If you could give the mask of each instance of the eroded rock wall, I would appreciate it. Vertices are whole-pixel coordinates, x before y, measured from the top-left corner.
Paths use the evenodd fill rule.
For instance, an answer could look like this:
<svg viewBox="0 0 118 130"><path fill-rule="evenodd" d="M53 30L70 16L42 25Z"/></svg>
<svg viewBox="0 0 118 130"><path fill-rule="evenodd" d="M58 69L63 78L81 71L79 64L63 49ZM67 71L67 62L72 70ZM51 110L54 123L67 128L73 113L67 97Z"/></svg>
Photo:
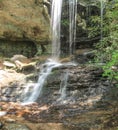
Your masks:
<svg viewBox="0 0 118 130"><path fill-rule="evenodd" d="M22 43L23 45L25 41L27 44L32 42L36 44L47 44L49 41L49 27L50 25L48 13L46 12L47 8L44 4L43 0L19 0L1 0L0 3L0 51L2 48L1 42L2 44L4 39L4 44L9 41L10 43L13 42L18 42L20 47ZM6 56L6 54L11 52L11 49L10 51L6 50L6 53L2 54ZM17 51L13 50L14 54L17 54ZM7 47L11 46L11 43L10 45L8 43ZM34 44L34 48L36 47ZM12 45L15 46L15 44ZM24 46L27 48L25 45ZM29 45L30 47L30 44ZM32 49L32 46L31 47ZM27 57L27 54L26 55Z"/></svg>

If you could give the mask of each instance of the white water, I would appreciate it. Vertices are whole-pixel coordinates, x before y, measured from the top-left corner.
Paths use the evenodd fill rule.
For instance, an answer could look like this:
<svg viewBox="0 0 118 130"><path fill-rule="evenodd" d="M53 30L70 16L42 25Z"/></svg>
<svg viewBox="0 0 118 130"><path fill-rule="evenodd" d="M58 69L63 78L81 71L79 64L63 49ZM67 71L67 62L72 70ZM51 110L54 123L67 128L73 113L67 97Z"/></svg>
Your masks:
<svg viewBox="0 0 118 130"><path fill-rule="evenodd" d="M52 40L52 57L56 59L59 58L60 54L60 38L61 24L61 19L62 5L62 0L53 0L52 3L51 18L51 26Z"/></svg>
<svg viewBox="0 0 118 130"><path fill-rule="evenodd" d="M8 113L6 111L0 111L0 117L4 116Z"/></svg>
<svg viewBox="0 0 118 130"><path fill-rule="evenodd" d="M52 41L52 57L54 60L51 59L47 62L42 65L43 67L41 68L41 72L39 74L38 82L36 83L34 83L33 87L29 84L24 87L26 88L24 92L25 98L24 96L23 103L21 104L25 105L30 104L36 101L42 92L43 87L45 82L47 78L50 74L53 68L55 68L62 65L61 64L61 63L56 62L55 60L59 60L58 59L60 55L60 34L61 18L62 2L62 0L54 0L52 1L51 18L51 25Z"/></svg>
<svg viewBox="0 0 118 130"><path fill-rule="evenodd" d="M62 75L60 87L59 94L60 92L60 96L59 100L61 100L61 101L65 99L66 97L66 92L68 81L68 71L62 74Z"/></svg>
<svg viewBox="0 0 118 130"><path fill-rule="evenodd" d="M33 84L29 84L25 86L26 90L25 88L24 94L25 96L22 103L24 105L30 104L36 101L42 92L43 87L45 82L47 78L51 73L52 69L58 67L62 65L61 63L57 62L60 55L60 39L61 23L61 19L62 5L62 1L64 0L53 0L52 2L51 19L51 24L52 42L52 59L51 59L47 62L42 65L41 72L39 74L38 82ZM76 0L69 1L70 13L70 48L72 48L72 45L74 41L75 43L76 31L76 18L77 4L77 0ZM68 78L68 71L64 76L64 78L61 83L60 87L61 89L61 94L60 99L64 99L66 96L66 89ZM69 51L72 53L72 50ZM52 60L53 59L55 60Z"/></svg>
<svg viewBox="0 0 118 130"><path fill-rule="evenodd" d="M70 56L72 54L75 49L75 45L76 35L76 26L77 12L77 0L69 0L69 48Z"/></svg>
<svg viewBox="0 0 118 130"><path fill-rule="evenodd" d="M61 66L61 64L50 59L49 61L42 65L42 68L40 74L39 72L39 77L38 81L33 87L32 93L26 97L25 98L22 104L24 105L34 103L32 102L36 101L40 94L41 94L42 90L43 87L46 80L48 76L51 72L53 68L55 68L59 66ZM29 88L27 85L25 92L27 93L29 89Z"/></svg>

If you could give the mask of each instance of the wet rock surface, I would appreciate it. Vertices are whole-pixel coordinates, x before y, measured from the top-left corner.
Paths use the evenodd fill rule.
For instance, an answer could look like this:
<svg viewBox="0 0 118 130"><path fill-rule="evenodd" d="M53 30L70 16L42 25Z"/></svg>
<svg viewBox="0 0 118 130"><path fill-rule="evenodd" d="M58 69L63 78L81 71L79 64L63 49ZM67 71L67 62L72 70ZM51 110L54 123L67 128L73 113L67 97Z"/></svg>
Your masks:
<svg viewBox="0 0 118 130"><path fill-rule="evenodd" d="M4 125L2 124L4 123L0 122L0 129L2 129Z"/></svg>
<svg viewBox="0 0 118 130"><path fill-rule="evenodd" d="M8 124L3 128L6 130L30 130L26 125L20 124L16 123L18 124Z"/></svg>
<svg viewBox="0 0 118 130"><path fill-rule="evenodd" d="M118 110L114 111L112 106L108 104L102 103L98 103L96 108L88 111L80 112L79 107L81 107L77 104L63 105L55 105L51 106L49 105L45 105L41 106L36 103L30 105L24 106L14 103L10 103L6 104L7 103L2 103L3 109L7 109L4 107L8 107L9 105L9 109L8 112L6 116L0 118L1 123L2 121L3 127L4 128L14 128L14 126L17 128L23 128L27 130L29 128L32 130L49 130L49 128L53 130L57 129L62 130L73 130L71 129L79 130L77 129L88 130L116 130L116 129L118 125L118 120L117 113L118 115ZM10 122L11 120L15 120L15 122ZM103 106L100 105L102 104ZM4 130L6 129L1 129Z"/></svg>
<svg viewBox="0 0 118 130"><path fill-rule="evenodd" d="M20 104L19 99L23 91L24 91L25 85L28 82L33 85L35 79L26 80L27 76L21 73L12 72L12 73L2 69L0 77L1 75L2 82L0 82L2 86L1 89L1 94L0 111L5 111L6 115L0 117L0 124L1 122L0 129L3 130L15 130L15 128L23 130L49 130L49 128L52 130L58 129L61 130L73 130L71 129L78 130L115 130L118 125L118 121L117 117L118 113L118 107L117 109L118 103L117 101L118 97L118 90L113 83L106 78L103 78L102 75L103 72L101 68L94 65L88 65L66 66L65 65L60 68L55 68L49 76L46 81L41 96L37 99L37 103L31 104L24 106ZM60 91L60 84L63 83L65 74L69 73L66 86L66 96L62 98Z"/></svg>
<svg viewBox="0 0 118 130"><path fill-rule="evenodd" d="M94 66L88 65L86 66L82 65L78 65L80 66L72 67L72 66L65 69L60 70L54 70L53 74L52 74L49 76L45 85L46 86L44 89L43 95L39 98L38 102L41 103L40 99L44 100L42 101L48 103L56 101L58 102L58 100L60 96L59 89L60 91L60 85L64 78L63 74L67 72L68 72L68 79L66 89L66 101L71 102L77 101L78 102L97 102L97 100L103 99L109 90L115 86L106 78L103 78L102 75L103 72L101 68L97 68ZM46 101L45 97L48 97ZM90 97L90 101L89 99Z"/></svg>

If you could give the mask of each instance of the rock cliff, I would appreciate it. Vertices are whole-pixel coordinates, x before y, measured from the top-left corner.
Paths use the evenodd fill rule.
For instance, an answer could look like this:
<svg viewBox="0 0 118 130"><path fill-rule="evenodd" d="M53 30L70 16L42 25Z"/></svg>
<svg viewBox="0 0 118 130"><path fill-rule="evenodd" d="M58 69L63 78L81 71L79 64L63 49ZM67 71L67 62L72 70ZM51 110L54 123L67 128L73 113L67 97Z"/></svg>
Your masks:
<svg viewBox="0 0 118 130"><path fill-rule="evenodd" d="M31 57L29 56L33 56L36 52L36 45L34 44L41 44L49 42L49 17L47 12L47 8L44 4L43 0L20 0L0 0L0 51L2 55L8 56L10 52L14 52L11 55L15 54L16 52ZM29 55L29 52L27 54L27 50L28 48L31 54ZM33 55L31 52L33 48ZM15 48L19 48L17 49L15 51ZM23 52L26 51L26 54ZM12 44L12 48L10 47ZM6 49L6 50L4 49L5 47ZM27 47L30 46L32 47ZM23 43L23 47L22 45Z"/></svg>

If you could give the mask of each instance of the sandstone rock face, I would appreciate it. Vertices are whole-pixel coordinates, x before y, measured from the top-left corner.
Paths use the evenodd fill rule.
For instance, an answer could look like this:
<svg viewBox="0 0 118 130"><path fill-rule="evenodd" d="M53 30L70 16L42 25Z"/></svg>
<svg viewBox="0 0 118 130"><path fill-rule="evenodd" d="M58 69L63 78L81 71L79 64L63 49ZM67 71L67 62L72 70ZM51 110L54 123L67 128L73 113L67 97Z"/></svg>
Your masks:
<svg viewBox="0 0 118 130"><path fill-rule="evenodd" d="M43 43L47 44L47 43L49 40L49 17L47 13L42 0L38 0L38 2L37 2L34 0L13 0L7 1L9 0L0 1L0 50L2 49L1 44L6 44L6 40L8 42L7 46L9 45L9 41L11 43L13 42L14 44L10 45L11 46L15 46L14 41L18 43L19 45L20 46L25 43L30 44L32 41L32 45L34 43ZM22 50L21 48L19 53L20 54L22 54ZM26 48L28 47L25 45L23 46ZM32 49L35 50L36 52L36 49ZM14 50L13 50L14 52L16 51ZM29 46L33 46L31 45L30 45ZM35 47L35 44L34 45Z"/></svg>
<svg viewBox="0 0 118 130"><path fill-rule="evenodd" d="M41 0L39 2L41 3L37 4L36 5L34 0L28 0L30 1L24 0L19 0L21 1L15 0L10 0L12 1L5 0L3 1L1 1L0 22L1 23L0 26L1 30L0 31L0 37L6 39L6 38L14 41L15 40L32 39L30 40L41 41L48 40L49 36L48 29L49 24L49 20L47 16L44 16L44 9L43 4Z"/></svg>

